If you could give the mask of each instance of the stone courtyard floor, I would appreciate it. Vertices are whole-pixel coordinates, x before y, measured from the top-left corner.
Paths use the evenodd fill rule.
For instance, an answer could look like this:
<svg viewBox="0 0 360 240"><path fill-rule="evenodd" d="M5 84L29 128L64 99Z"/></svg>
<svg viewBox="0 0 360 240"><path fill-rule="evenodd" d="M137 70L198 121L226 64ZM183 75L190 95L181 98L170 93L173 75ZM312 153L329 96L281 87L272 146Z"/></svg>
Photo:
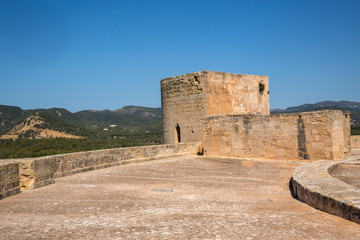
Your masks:
<svg viewBox="0 0 360 240"><path fill-rule="evenodd" d="M56 179L56 183L42 188L27 191L0 201L0 239L158 239L360 239L360 225L317 210L293 198L289 190L289 181L293 170L304 162L265 160L261 161L218 158L192 157L179 157L119 166Z"/></svg>
<svg viewBox="0 0 360 240"><path fill-rule="evenodd" d="M344 164L339 164L337 168L331 172L331 176L340 180L346 183L356 187L360 189L360 165Z"/></svg>

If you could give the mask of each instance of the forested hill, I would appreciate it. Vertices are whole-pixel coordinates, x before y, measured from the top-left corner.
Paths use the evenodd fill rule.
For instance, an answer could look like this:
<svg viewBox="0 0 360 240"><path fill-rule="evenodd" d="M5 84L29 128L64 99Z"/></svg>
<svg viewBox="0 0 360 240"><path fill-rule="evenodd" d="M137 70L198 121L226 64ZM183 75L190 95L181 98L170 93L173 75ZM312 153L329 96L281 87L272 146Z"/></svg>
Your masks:
<svg viewBox="0 0 360 240"><path fill-rule="evenodd" d="M0 136L8 133L15 134L19 134L26 138L41 138L36 132L47 129L82 137L93 137L118 136L126 134L139 133L161 133L161 108L150 108L134 106L128 106L113 111L107 110L99 111L89 110L72 113L65 109L60 108L42 109L24 110L18 107L12 106L0 105ZM24 132L20 133L19 131L26 131L32 131L27 134ZM32 128L25 127L31 125Z"/></svg>

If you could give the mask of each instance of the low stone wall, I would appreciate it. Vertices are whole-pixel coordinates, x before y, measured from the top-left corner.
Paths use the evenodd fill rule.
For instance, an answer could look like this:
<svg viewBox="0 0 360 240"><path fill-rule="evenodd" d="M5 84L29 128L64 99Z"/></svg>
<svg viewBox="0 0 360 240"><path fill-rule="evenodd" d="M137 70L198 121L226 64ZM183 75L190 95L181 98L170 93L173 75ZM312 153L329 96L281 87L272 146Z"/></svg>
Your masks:
<svg viewBox="0 0 360 240"><path fill-rule="evenodd" d="M349 149L345 144L344 138L351 136L344 133L344 114L340 111L327 111L322 111L299 113L268 115L223 115L208 117L206 123L206 127L204 139L204 147L205 155L223 156L253 158L297 159L343 159L348 153ZM349 140L346 144L350 144Z"/></svg>
<svg viewBox="0 0 360 240"><path fill-rule="evenodd" d="M15 160L19 163L20 179L20 185L21 189L29 189L41 187L53 183L55 178L74 174L124 164L142 161L152 160L162 158L195 154L199 151L199 143L181 143L179 144L158 145L122 148L110 149L66 154L49 156L29 159L23 159Z"/></svg>
<svg viewBox="0 0 360 240"><path fill-rule="evenodd" d="M351 148L360 148L360 135L354 135L352 136L351 137Z"/></svg>
<svg viewBox="0 0 360 240"><path fill-rule="evenodd" d="M4 161L3 163L0 163L0 199L16 194L20 192L19 181L19 164L17 163L9 163Z"/></svg>
<svg viewBox="0 0 360 240"><path fill-rule="evenodd" d="M329 172L336 168L338 164L360 164L360 160L348 160L343 162L333 161L319 161L305 164L295 169L292 175L292 178L290 182L290 186L293 197L297 198L302 201L318 209L341 217L360 224L360 190L357 188L332 177Z"/></svg>
<svg viewBox="0 0 360 240"><path fill-rule="evenodd" d="M36 158L0 160L4 162L0 166L0 199L18 193L22 190L38 188L55 182L55 178L93 170L130 163L153 160L157 159L180 156L197 154L200 150L200 143L180 143L178 144L158 145L123 148L100 150L49 156Z"/></svg>

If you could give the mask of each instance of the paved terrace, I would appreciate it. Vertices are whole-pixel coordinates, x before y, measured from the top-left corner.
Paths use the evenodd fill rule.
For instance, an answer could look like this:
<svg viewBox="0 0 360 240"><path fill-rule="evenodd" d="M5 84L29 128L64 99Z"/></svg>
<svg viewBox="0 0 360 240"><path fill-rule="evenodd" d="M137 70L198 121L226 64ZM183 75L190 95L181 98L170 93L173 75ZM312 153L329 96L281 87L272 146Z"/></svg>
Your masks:
<svg viewBox="0 0 360 240"><path fill-rule="evenodd" d="M56 179L56 183L0 200L0 239L180 239L360 239L360 225L317 210L293 198L289 190L289 181L292 171L304 162L288 161L254 161L234 159L197 157L187 156L126 165L93 171Z"/></svg>
<svg viewBox="0 0 360 240"><path fill-rule="evenodd" d="M340 164L337 169L332 172L331 175L336 178L337 178L342 181L355 187L360 188L360 165L354 165L344 164Z"/></svg>

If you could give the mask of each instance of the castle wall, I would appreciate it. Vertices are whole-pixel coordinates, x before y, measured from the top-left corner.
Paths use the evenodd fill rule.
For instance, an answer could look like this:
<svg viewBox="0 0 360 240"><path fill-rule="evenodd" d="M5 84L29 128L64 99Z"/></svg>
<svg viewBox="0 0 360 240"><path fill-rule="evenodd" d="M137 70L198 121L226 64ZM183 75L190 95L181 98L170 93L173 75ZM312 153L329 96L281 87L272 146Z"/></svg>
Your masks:
<svg viewBox="0 0 360 240"><path fill-rule="evenodd" d="M174 144L146 146L121 148L100 150L48 156L36 158L6 160L9 164L4 166L6 170L4 173L0 164L0 186L6 186L5 191L16 189L29 189L38 188L55 182L55 178L93 170L125 164L171 157L190 155L195 155L199 150L199 143L183 143L179 144Z"/></svg>
<svg viewBox="0 0 360 240"><path fill-rule="evenodd" d="M237 74L218 72L207 71L207 80L205 83L206 96L207 116L222 114L237 114L258 113L266 115L270 114L269 103L269 77L265 76L253 75ZM263 85L260 92L260 84Z"/></svg>
<svg viewBox="0 0 360 240"><path fill-rule="evenodd" d="M342 159L344 156L344 138L343 115L341 111L318 111L314 112L287 114L269 115L225 115L208 117L206 123L206 128L204 140L204 147L205 155L255 158L300 159Z"/></svg>
<svg viewBox="0 0 360 240"><path fill-rule="evenodd" d="M180 142L178 140L177 132L180 131L181 142L191 142L202 141L203 136L204 122L206 115L206 111L204 99L205 95L204 90L204 85L206 77L206 72L200 72L198 73L194 73L163 79L161 82L162 110L163 126L163 142L164 144ZM178 130L175 127L179 126Z"/></svg>

